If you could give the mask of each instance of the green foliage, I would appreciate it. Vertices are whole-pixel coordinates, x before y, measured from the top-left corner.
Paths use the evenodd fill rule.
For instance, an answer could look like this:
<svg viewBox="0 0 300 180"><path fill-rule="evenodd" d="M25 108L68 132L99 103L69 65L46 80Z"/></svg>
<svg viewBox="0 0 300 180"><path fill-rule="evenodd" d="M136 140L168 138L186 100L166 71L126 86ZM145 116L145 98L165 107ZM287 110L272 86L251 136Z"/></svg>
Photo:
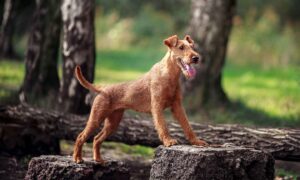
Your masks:
<svg viewBox="0 0 300 180"><path fill-rule="evenodd" d="M275 10L276 14L278 14L280 19L281 23L284 24L289 21L293 21L295 22L300 20L300 12L298 8L300 5L300 1L298 0L283 0L285 1L279 0L263 0L265 1L257 0L241 0L243 1L238 1L238 3L237 14L243 17L244 18L248 16L249 11L253 12L254 14L253 15L257 18L261 16L264 12L266 9L271 8Z"/></svg>
<svg viewBox="0 0 300 180"><path fill-rule="evenodd" d="M123 17L129 17L137 15L140 12L140 8L148 1L144 0L96 0L96 4L101 7L102 11L106 14L108 14L112 11L115 11Z"/></svg>
<svg viewBox="0 0 300 180"><path fill-rule="evenodd" d="M133 28L133 30L138 39L140 39L146 37L153 37L157 36L162 37L166 37L170 35L174 28L174 21L172 21L171 17L166 14L166 13L155 11L152 6L148 5L149 6L144 6L142 11L140 13L135 20Z"/></svg>
<svg viewBox="0 0 300 180"><path fill-rule="evenodd" d="M150 6L154 9L159 12L163 12L168 15L172 17L172 21L174 21L176 25L176 28L184 29L188 22L189 12L190 5L190 1L174 0L171 1L169 0L150 1L146 0L96 0L96 4L100 7L102 12L105 14L109 14L113 11L120 15L120 17L126 18L133 17L133 18L138 16L144 11L146 6Z"/></svg>
<svg viewBox="0 0 300 180"><path fill-rule="evenodd" d="M152 5L146 5L148 6L143 6L141 11L137 15L133 17L122 17L117 11L113 11L109 13L105 14L100 11L96 14L97 18L96 23L96 33L97 31L96 42L98 50L105 49L126 49L131 47L144 46L142 47L155 45L158 40L162 43L162 39L167 37L173 34L175 27L175 21L168 13L154 9Z"/></svg>
<svg viewBox="0 0 300 180"><path fill-rule="evenodd" d="M234 61L235 64L254 64L266 68L284 66L295 65L300 64L300 54L298 51L300 45L295 37L297 37L295 30L290 26L281 27L280 23L278 19L278 15L271 9L268 9L260 18L256 20L252 19L255 18L250 14L244 19L240 19L237 17L235 21L235 25L232 32L231 39L229 43L229 60Z"/></svg>

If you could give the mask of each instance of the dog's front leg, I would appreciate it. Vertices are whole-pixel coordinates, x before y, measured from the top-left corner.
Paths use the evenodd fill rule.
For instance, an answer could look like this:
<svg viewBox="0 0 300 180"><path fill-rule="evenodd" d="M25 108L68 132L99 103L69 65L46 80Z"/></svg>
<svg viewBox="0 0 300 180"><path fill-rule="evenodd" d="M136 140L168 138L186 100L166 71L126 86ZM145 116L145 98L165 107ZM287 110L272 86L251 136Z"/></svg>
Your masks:
<svg viewBox="0 0 300 180"><path fill-rule="evenodd" d="M181 102L181 96L180 92L177 93L177 97L176 99L172 105L171 110L175 119L177 119L177 120L183 129L184 133L186 137L192 145L196 145L203 146L209 145L204 141L199 139L193 131L189 123L184 109Z"/></svg>
<svg viewBox="0 0 300 180"><path fill-rule="evenodd" d="M168 131L165 120L163 114L163 110L160 106L160 103L154 102L152 100L151 111L153 118L154 124L159 136L160 140L163 142L164 146L168 146L167 147L177 144L177 142L176 140L171 138Z"/></svg>

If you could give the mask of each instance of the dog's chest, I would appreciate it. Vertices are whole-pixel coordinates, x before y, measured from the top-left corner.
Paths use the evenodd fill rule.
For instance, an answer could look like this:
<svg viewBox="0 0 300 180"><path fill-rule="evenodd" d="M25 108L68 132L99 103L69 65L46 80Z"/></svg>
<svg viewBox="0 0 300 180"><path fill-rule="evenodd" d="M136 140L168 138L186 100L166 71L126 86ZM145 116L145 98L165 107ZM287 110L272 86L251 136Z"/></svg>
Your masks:
<svg viewBox="0 0 300 180"><path fill-rule="evenodd" d="M165 86L164 95L162 97L164 100L165 104L165 108L166 108L172 105L173 102L175 98L177 88L173 86L167 86L166 88Z"/></svg>

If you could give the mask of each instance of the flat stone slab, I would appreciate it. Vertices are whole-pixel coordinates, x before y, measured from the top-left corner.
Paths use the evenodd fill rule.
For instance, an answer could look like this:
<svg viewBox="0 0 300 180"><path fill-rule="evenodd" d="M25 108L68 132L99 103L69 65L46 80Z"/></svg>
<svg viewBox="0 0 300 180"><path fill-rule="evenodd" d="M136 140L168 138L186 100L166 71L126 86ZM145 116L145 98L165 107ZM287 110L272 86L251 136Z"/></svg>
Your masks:
<svg viewBox="0 0 300 180"><path fill-rule="evenodd" d="M25 179L28 180L34 179L35 180L58 180L56 179L65 180L80 180L103 179L121 179L123 180L130 179L130 175L127 167L122 162L116 161L108 161L104 166L92 160L85 160L83 163L79 164L74 163L71 156L54 156L48 155L50 156L43 156L32 158L29 164L28 170Z"/></svg>
<svg viewBox="0 0 300 180"><path fill-rule="evenodd" d="M159 146L156 150L155 155L150 174L150 179L159 179L163 180L168 179L195 180L212 180L210 179L219 180L251 180L249 179L258 180L274 180L274 160L272 156L261 151L247 148L231 146L227 147L200 147L184 145L177 145L169 147Z"/></svg>

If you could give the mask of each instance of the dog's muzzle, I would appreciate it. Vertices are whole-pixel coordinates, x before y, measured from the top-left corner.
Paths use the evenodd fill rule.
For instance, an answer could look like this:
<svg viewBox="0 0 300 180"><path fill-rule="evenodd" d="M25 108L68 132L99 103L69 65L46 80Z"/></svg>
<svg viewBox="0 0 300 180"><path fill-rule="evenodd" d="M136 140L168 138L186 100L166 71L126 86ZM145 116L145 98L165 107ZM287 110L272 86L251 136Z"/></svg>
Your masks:
<svg viewBox="0 0 300 180"><path fill-rule="evenodd" d="M191 79L189 78L194 78L196 75L196 69L190 64L185 63L182 58L177 58L178 62L179 61L182 71L183 69L183 73L187 78ZM198 57L197 62L199 59ZM194 61L193 58L192 61Z"/></svg>

